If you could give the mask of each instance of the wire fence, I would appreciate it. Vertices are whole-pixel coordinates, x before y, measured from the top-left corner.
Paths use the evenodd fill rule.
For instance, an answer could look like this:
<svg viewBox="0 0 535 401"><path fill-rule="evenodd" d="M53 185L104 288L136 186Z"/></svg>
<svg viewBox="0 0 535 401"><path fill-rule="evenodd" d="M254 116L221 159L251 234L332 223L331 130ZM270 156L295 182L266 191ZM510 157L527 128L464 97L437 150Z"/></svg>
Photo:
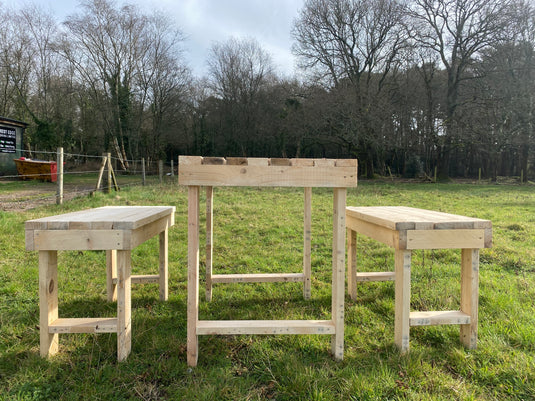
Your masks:
<svg viewBox="0 0 535 401"><path fill-rule="evenodd" d="M97 192L105 192L143 185L154 185L172 182L177 174L177 166L173 161L151 160L140 159L128 160L112 157L110 153L99 156L74 153L63 153L63 149L59 148L57 152L45 151L28 151L17 149L18 154L22 156L18 159L17 174L8 174L0 175L0 210L9 211L13 210L28 209L46 204L59 203L78 197L91 195ZM128 169L124 170L116 168L127 162ZM31 170L39 167L44 170Z"/></svg>

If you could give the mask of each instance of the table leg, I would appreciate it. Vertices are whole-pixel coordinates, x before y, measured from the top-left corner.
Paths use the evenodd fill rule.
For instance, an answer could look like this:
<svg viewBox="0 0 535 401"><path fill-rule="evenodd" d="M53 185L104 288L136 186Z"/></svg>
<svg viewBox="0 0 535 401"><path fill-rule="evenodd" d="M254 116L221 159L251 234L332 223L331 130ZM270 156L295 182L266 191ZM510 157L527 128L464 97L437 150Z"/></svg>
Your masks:
<svg viewBox="0 0 535 401"><path fill-rule="evenodd" d="M304 190L304 242L303 265L304 284L303 289L303 293L304 299L311 299L311 206L312 188L306 187Z"/></svg>
<svg viewBox="0 0 535 401"><path fill-rule="evenodd" d="M159 286L160 300L165 301L168 299L168 225L159 235Z"/></svg>
<svg viewBox="0 0 535 401"><path fill-rule="evenodd" d="M206 300L211 302L212 298L212 290L213 246L213 187L206 187L206 256L206 286Z"/></svg>
<svg viewBox="0 0 535 401"><path fill-rule="evenodd" d="M119 362L124 361L131 351L131 265L131 250L117 250L117 269L118 273L117 290L117 345L118 343L117 357Z"/></svg>
<svg viewBox="0 0 535 401"><path fill-rule="evenodd" d="M410 304L411 263L411 251L395 249L395 343L402 353L409 352L409 326Z"/></svg>
<svg viewBox="0 0 535 401"><path fill-rule="evenodd" d="M332 317L335 328L335 333L331 339L332 352L336 361L340 361L343 359L344 345L344 306L345 284L345 232L346 228L345 219L346 195L346 188L335 188L333 200L333 239L332 262Z"/></svg>
<svg viewBox="0 0 535 401"><path fill-rule="evenodd" d="M117 285L114 281L117 277L117 250L106 250L106 262L107 284L107 298L108 302L112 302L117 300Z"/></svg>
<svg viewBox="0 0 535 401"><path fill-rule="evenodd" d="M40 308L40 353L42 357L53 355L58 352L59 335L49 333L49 324L58 319L58 296L57 273L57 251L39 251L39 286Z"/></svg>
<svg viewBox="0 0 535 401"><path fill-rule="evenodd" d="M187 361L188 365L193 367L197 365L198 353L198 337L196 332L198 319L199 295L199 192L200 188L197 186L189 186L188 189L188 291L187 314Z"/></svg>
<svg viewBox="0 0 535 401"><path fill-rule="evenodd" d="M356 256L357 248L357 238L356 233L354 230L347 228L348 246L348 259L347 263L348 271L348 293L353 300L357 300L357 283L356 279L357 273L357 254Z"/></svg>
<svg viewBox="0 0 535 401"><path fill-rule="evenodd" d="M460 340L468 349L475 349L477 345L478 303L479 271L479 249L462 249L461 260L461 311L470 315L471 319L470 324L460 325Z"/></svg>

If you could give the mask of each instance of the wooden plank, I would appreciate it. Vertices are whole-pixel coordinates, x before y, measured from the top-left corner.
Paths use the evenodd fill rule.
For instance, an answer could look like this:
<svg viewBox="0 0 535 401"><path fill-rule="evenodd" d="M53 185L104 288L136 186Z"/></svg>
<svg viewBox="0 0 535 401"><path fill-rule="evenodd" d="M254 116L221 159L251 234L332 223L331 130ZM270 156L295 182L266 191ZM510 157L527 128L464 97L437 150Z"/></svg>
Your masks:
<svg viewBox="0 0 535 401"><path fill-rule="evenodd" d="M359 272L356 277L356 281L358 282L381 281L395 281L395 272Z"/></svg>
<svg viewBox="0 0 535 401"><path fill-rule="evenodd" d="M227 161L222 157L203 157L202 162L202 164L207 165L223 165L227 164Z"/></svg>
<svg viewBox="0 0 535 401"><path fill-rule="evenodd" d="M97 192L100 188L100 184L101 184L104 171L105 167L107 163L107 156L103 156L103 157L100 169L99 168L99 173L96 186L95 185L95 189Z"/></svg>
<svg viewBox="0 0 535 401"><path fill-rule="evenodd" d="M133 249L139 245L143 243L149 239L167 230L170 225L170 216L165 216L156 221L151 222L144 225L136 229L131 232L131 242L128 246L128 249Z"/></svg>
<svg viewBox="0 0 535 401"><path fill-rule="evenodd" d="M485 234L484 247L487 248L491 248L492 246L492 228L485 228L484 230Z"/></svg>
<svg viewBox="0 0 535 401"><path fill-rule="evenodd" d="M402 206L379 206L375 207L348 207L348 213L360 219L389 228L400 230L410 230L414 229L421 230L448 229L460 229L491 228L491 222L486 220L441 212Z"/></svg>
<svg viewBox="0 0 535 401"><path fill-rule="evenodd" d="M159 283L159 275L132 275L131 278L131 284L138 284L155 283ZM118 282L118 278L113 278L113 283L117 284Z"/></svg>
<svg viewBox="0 0 535 401"><path fill-rule="evenodd" d="M47 221L42 221L42 219L36 219L32 220L29 220L25 222L25 228L26 230L30 230L32 231L36 229L40 229L42 230L47 229L47 225L48 225Z"/></svg>
<svg viewBox="0 0 535 401"><path fill-rule="evenodd" d="M230 165L248 165L248 159L243 157L227 157L226 160L227 164Z"/></svg>
<svg viewBox="0 0 535 401"><path fill-rule="evenodd" d="M463 249L461 253L461 311L469 316L471 320L460 327L460 342L470 349L475 349L477 345L478 306L479 290L479 249Z"/></svg>
<svg viewBox="0 0 535 401"><path fill-rule="evenodd" d="M291 159L290 160L290 165L293 166L300 166L313 167L314 165L314 159L298 158L293 158Z"/></svg>
<svg viewBox="0 0 535 401"><path fill-rule="evenodd" d="M196 335L231 335L254 334L260 335L283 334L335 334L335 326L332 321L318 320L240 320L214 321L198 320Z"/></svg>
<svg viewBox="0 0 535 401"><path fill-rule="evenodd" d="M483 248L485 245L485 233L483 229L455 229L451 230L407 230L407 249L444 249L467 248Z"/></svg>
<svg viewBox="0 0 535 401"><path fill-rule="evenodd" d="M270 165L273 166L290 166L291 164L290 159L286 158L271 158L270 161Z"/></svg>
<svg viewBox="0 0 535 401"><path fill-rule="evenodd" d="M273 166L256 166L251 164L251 158L248 166L237 166L185 165L179 171L179 181L180 185L197 186L254 186L283 187L357 187L357 169L353 167L329 167Z"/></svg>
<svg viewBox="0 0 535 401"><path fill-rule="evenodd" d="M119 362L124 361L128 356L131 350L131 268L131 250L117 250L117 272L118 276L117 291L117 358Z"/></svg>
<svg viewBox="0 0 535 401"><path fill-rule="evenodd" d="M336 162L335 159L314 159L314 166L319 167L335 167Z"/></svg>
<svg viewBox="0 0 535 401"><path fill-rule="evenodd" d="M160 220L165 217L169 218L170 226L174 225L174 214L177 209L173 206L136 206L116 207L108 207L112 213L114 213L117 217L117 213L123 213L120 220L116 218L113 220L113 229L136 229L156 221Z"/></svg>
<svg viewBox="0 0 535 401"><path fill-rule="evenodd" d="M34 230L32 229L25 229L25 249L29 251L31 251L35 250L34 239Z"/></svg>
<svg viewBox="0 0 535 401"><path fill-rule="evenodd" d="M49 333L49 327L51 323L57 320L58 316L58 295L57 272L57 251L39 251L39 298L40 320L40 356L45 357L58 353L59 339L58 333Z"/></svg>
<svg viewBox="0 0 535 401"><path fill-rule="evenodd" d="M203 157L199 156L179 156L179 171L182 166L191 165L201 165L202 163Z"/></svg>
<svg viewBox="0 0 535 401"><path fill-rule="evenodd" d="M312 188L306 187L304 190L304 214L303 243L303 274L304 278L303 285L303 295L306 300L311 299L311 239L312 203Z"/></svg>
<svg viewBox="0 0 535 401"><path fill-rule="evenodd" d="M347 208L346 211L346 224L348 228L358 233L366 236L394 248L399 248L400 246L399 240L400 236L400 233L394 229L391 229L356 218L352 215L347 213Z"/></svg>
<svg viewBox="0 0 535 401"><path fill-rule="evenodd" d="M266 167L269 166L269 158L248 158L247 161L247 165L252 166L262 167L262 166Z"/></svg>
<svg viewBox="0 0 535 401"><path fill-rule="evenodd" d="M356 221L360 221L370 223L370 224L391 230L414 229L414 223L410 221L405 221L401 223L399 218L395 212L397 208L393 207L356 207L348 206L346 209L346 215Z"/></svg>
<svg viewBox="0 0 535 401"><path fill-rule="evenodd" d="M395 250L395 337L395 343L401 353L409 352L409 335L410 297L411 287L410 289L411 271L411 251L403 250Z"/></svg>
<svg viewBox="0 0 535 401"><path fill-rule="evenodd" d="M268 274L234 274L212 275L211 279L212 283L249 283L272 282L304 282L304 277L303 273L270 273Z"/></svg>
<svg viewBox="0 0 535 401"><path fill-rule="evenodd" d="M160 232L159 237L159 272L158 276L160 300L164 301L168 300L168 234L169 220L168 224L164 231Z"/></svg>
<svg viewBox="0 0 535 401"><path fill-rule="evenodd" d="M188 277L187 324L187 361L188 365L193 367L197 365L198 355L198 340L196 331L198 319L199 297L199 195L200 187L191 185L188 189Z"/></svg>
<svg viewBox="0 0 535 401"><path fill-rule="evenodd" d="M25 228L29 229L50 230L94 229L96 230L105 229L134 229L159 219L165 216L172 216L171 221L174 222L174 218L175 206L109 206L46 217L39 219L30 220L25 223Z"/></svg>
<svg viewBox="0 0 535 401"><path fill-rule="evenodd" d="M333 239L332 262L332 319L335 326L335 333L331 338L331 349L335 360L340 361L343 359L344 347L344 306L345 284L345 243L346 221L345 217L346 199L347 188L334 188L333 193Z"/></svg>
<svg viewBox="0 0 535 401"><path fill-rule="evenodd" d="M128 249L130 245L129 241L125 239L126 236L124 231L112 230L68 230L64 231L60 230L34 230L34 246L35 250L100 250L123 249Z"/></svg>
<svg viewBox="0 0 535 401"><path fill-rule="evenodd" d="M62 318L54 321L49 327L49 333L113 333L117 332L117 318Z"/></svg>
<svg viewBox="0 0 535 401"><path fill-rule="evenodd" d="M357 168L358 167L358 163L357 159L336 159L335 162L335 166L338 167L353 167Z"/></svg>
<svg viewBox="0 0 535 401"><path fill-rule="evenodd" d="M409 325L411 326L445 325L461 325L470 324L470 315L460 311L426 311L422 312L411 312L409 318Z"/></svg>
<svg viewBox="0 0 535 401"><path fill-rule="evenodd" d="M357 296L357 253L357 237L356 232L349 228L347 228L347 255L348 259L347 264L347 270L348 294L352 300L356 300Z"/></svg>
<svg viewBox="0 0 535 401"><path fill-rule="evenodd" d="M106 264L107 286L107 298L108 302L113 302L117 300L117 250L106 250Z"/></svg>
<svg viewBox="0 0 535 401"><path fill-rule="evenodd" d="M206 265L205 269L206 273L205 284L205 296L207 301L212 301L212 281L213 259L213 187L206 187L206 243L205 247L206 259Z"/></svg>

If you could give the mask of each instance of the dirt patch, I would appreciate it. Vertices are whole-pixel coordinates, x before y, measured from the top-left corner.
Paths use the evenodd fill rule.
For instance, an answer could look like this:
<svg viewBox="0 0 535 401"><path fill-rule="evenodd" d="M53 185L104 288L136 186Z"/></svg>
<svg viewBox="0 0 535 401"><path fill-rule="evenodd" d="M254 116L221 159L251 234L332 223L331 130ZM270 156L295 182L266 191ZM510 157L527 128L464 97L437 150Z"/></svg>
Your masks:
<svg viewBox="0 0 535 401"><path fill-rule="evenodd" d="M27 210L46 205L51 205L56 203L56 187L46 183L40 184L27 189L22 189L12 192L4 193L0 192L0 210L5 211L14 212ZM70 200L76 197L87 196L94 190L94 185L86 185L64 184L64 201ZM0 187L1 192L1 184Z"/></svg>

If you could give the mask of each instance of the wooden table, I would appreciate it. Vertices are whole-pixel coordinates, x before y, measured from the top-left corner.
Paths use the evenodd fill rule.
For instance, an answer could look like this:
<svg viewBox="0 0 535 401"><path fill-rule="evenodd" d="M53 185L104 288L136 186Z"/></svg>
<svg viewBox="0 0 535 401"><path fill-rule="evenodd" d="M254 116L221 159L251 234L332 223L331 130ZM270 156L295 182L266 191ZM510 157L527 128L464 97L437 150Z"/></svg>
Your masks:
<svg viewBox="0 0 535 401"><path fill-rule="evenodd" d="M131 284L143 282L160 282L160 299L168 299L168 228L174 224L175 207L165 206L120 206L118 207L104 207L31 220L25 222L26 238L26 249L39 251L40 338L40 352L43 357L57 353L60 333L97 333L116 332L118 344L118 360L123 361L129 355L131 347ZM117 299L117 318L58 318L57 252L61 250L107 250L107 286L108 300ZM159 275L131 276L131 250L155 235L159 235Z"/></svg>
<svg viewBox="0 0 535 401"><path fill-rule="evenodd" d="M378 281L395 280L395 343L402 352L409 351L409 329L412 326L454 324L460 325L460 340L467 348L475 348L477 344L478 298L479 249L492 247L492 221L408 207L346 207L346 222L348 230L348 290L352 299L356 299L356 282L361 281ZM415 249L449 249L451 248L461 249L461 289L460 310L450 311L422 311L410 312L411 251ZM395 249L395 272L379 272L357 273L356 264L356 233L366 235Z"/></svg>
<svg viewBox="0 0 535 401"><path fill-rule="evenodd" d="M346 188L357 186L357 160L311 159L223 158L205 158L194 156L179 156L179 184L188 186L188 314L187 361L190 366L196 366L198 357L198 335L257 334L328 334L332 336L331 343L333 356L338 360L343 359L344 321L345 256L345 222ZM212 189L216 186L305 187L304 236L304 273L228 275L212 275ZM331 320L241 320L223 321L198 319L199 299L199 194L201 185L207 187L207 299L211 299L211 286L213 282L248 282L303 281L305 298L310 297L310 219L311 213L310 200L312 187L329 187L333 188L332 315Z"/></svg>

